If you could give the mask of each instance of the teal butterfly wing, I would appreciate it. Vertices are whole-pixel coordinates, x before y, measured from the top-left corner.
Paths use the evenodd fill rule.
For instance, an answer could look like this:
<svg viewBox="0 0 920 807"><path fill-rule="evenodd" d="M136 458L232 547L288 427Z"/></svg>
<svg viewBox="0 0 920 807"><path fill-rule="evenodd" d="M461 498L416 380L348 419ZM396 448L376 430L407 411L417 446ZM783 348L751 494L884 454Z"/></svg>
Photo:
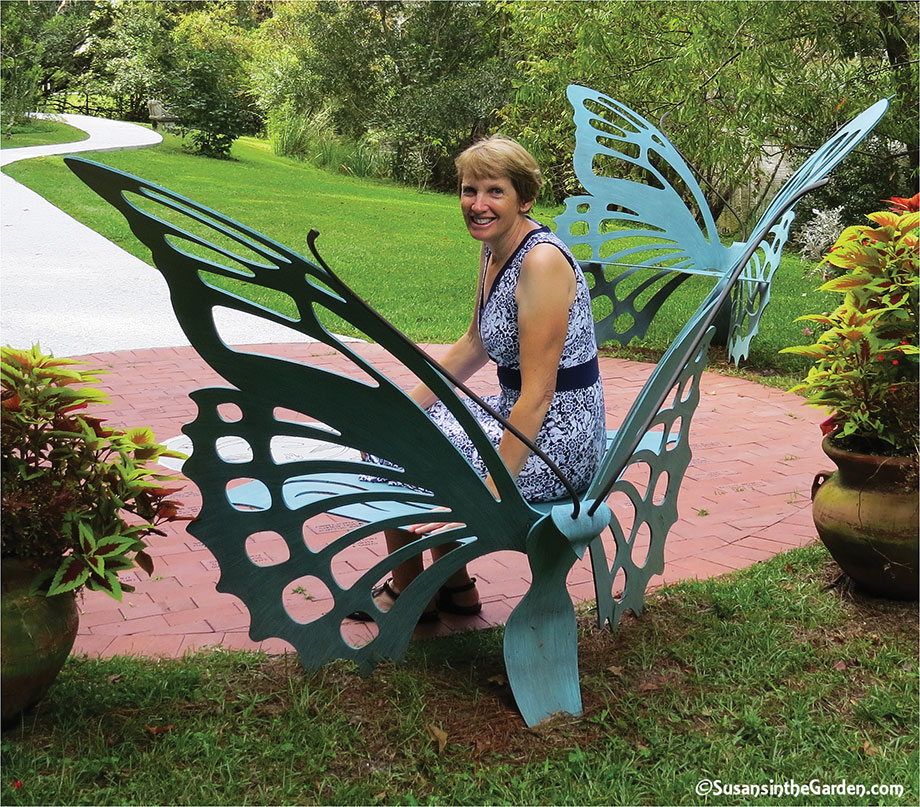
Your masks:
<svg viewBox="0 0 920 807"><path fill-rule="evenodd" d="M557 219L558 233L572 248L583 244L590 249L589 260L650 266L667 263L672 269L707 269L723 265L725 249L718 238L718 230L700 186L675 147L654 125L626 106L604 94L578 85L570 85L566 93L575 113L576 135L573 163L576 176L587 193L566 199L564 213Z"/></svg>
<svg viewBox="0 0 920 807"><path fill-rule="evenodd" d="M698 182L673 144L650 122L618 101L589 88L571 84L567 92L576 123L575 172L586 193L566 200L565 212L556 219L557 232L575 252L593 281L592 296L596 302L606 297L606 309L595 319L599 343L615 338L624 343L645 333L654 315L673 291L693 274L714 277L728 294L735 282L726 277L746 245L722 245L715 222ZM599 623L614 626L627 609L640 614L649 580L663 572L665 538L678 517L677 500L681 482L691 460L689 426L699 400L699 387L716 312L705 302L662 358L623 421L588 492L588 499L605 498L612 512L607 529L590 544Z"/></svg>
<svg viewBox="0 0 920 807"><path fill-rule="evenodd" d="M769 237L762 240L758 249L747 263L741 276L742 280L733 290L730 326L727 342L730 359L737 364L749 355L751 342L758 331L760 320L770 298L773 277L780 264L781 252L789 236L789 231L795 215L793 208L803 189L825 178L872 130L887 111L890 102L886 99L881 99L841 127L826 141L814 151L786 181L770 202L754 229L754 233L762 232L766 223L777 221Z"/></svg>
<svg viewBox="0 0 920 807"><path fill-rule="evenodd" d="M621 103L588 87L570 85L566 93L574 111L576 137L573 161L575 173L586 193L566 199L564 212L556 219L557 234L570 246L593 281L592 295L596 304L596 328L600 344L614 338L624 344L645 333L653 317L670 294L694 272L720 276L740 248L721 244L717 227L699 184L675 147L652 123Z"/></svg>
<svg viewBox="0 0 920 807"><path fill-rule="evenodd" d="M827 174L872 130L887 108L887 101L879 101L842 128L812 154L775 195L747 241L724 246L701 190L677 150L652 124L619 102L589 88L573 85L567 90L576 122L575 172L588 194L568 199L564 214L557 219L557 231L575 250L581 247L589 269L596 274L594 298L607 293L613 299L612 313L597 322L598 342L610 337L612 322L623 316L633 322L619 329L624 342L645 329L657 308L687 275L674 275L675 270L716 277L716 285L666 352L625 417L588 492L589 501L605 500L611 509L610 529L590 544L600 623L614 626L626 610L641 612L645 591L652 577L663 572L665 537L677 519L677 495L690 460L689 425L699 400L699 384L716 321L731 306L730 355L737 361L746 354L769 296L770 285L794 218L794 206L803 195L826 181ZM633 273L666 265L626 296L618 292L616 284ZM602 262L626 269L612 280L604 277ZM647 301L641 311L637 299Z"/></svg>
<svg viewBox="0 0 920 807"><path fill-rule="evenodd" d="M468 408L439 370L352 292L330 269L208 208L137 177L83 159L67 158L68 167L126 217L133 232L151 251L154 263L167 280L175 313L194 348L232 387L208 387L193 393L199 414L185 429L194 449L183 470L201 489L203 509L189 529L213 552L221 569L218 589L238 596L251 611L251 638L279 637L294 645L306 667L315 668L334 658L348 658L367 669L382 658L401 659L420 614L453 570L476 557L500 549L526 551L525 537L542 515L525 503L507 469ZM332 333L322 322L324 310L353 325L387 354L390 365L403 367L433 390L471 436L497 486L502 500L495 500L471 465L406 393L354 346ZM307 362L225 344L220 332L220 310L228 310L295 331L337 351L354 371L347 375L322 367L322 360ZM419 523L434 506L448 508L443 517L465 525L447 533L426 536L357 574L342 554L381 529ZM396 564L425 549L456 539L461 546L421 574L386 614L376 611L370 588ZM285 460L278 446L319 441L341 450L340 454ZM318 542L308 525L329 516L347 517L345 534L326 543ZM262 566L249 548L268 536L277 543L280 562ZM289 592L295 580L311 599L307 613L297 613ZM355 609L376 616L367 628L346 618ZM394 467L366 464L357 450L387 459ZM223 448L229 439L243 449L231 457Z"/></svg>
<svg viewBox="0 0 920 807"><path fill-rule="evenodd" d="M614 340L624 344L645 334L655 314L677 287L694 275L721 277L748 251L755 237L759 248L751 254L717 321L731 358L736 364L747 356L770 296L772 283L795 214L788 203L807 184L827 175L876 124L887 108L887 101L879 101L832 136L790 177L771 202L747 242L721 243L717 226L698 182L674 145L649 121L616 100L589 88L571 84L567 91L576 123L575 173L587 193L567 199L565 211L556 220L558 234L573 248L593 282L592 296L596 302L598 342Z"/></svg>

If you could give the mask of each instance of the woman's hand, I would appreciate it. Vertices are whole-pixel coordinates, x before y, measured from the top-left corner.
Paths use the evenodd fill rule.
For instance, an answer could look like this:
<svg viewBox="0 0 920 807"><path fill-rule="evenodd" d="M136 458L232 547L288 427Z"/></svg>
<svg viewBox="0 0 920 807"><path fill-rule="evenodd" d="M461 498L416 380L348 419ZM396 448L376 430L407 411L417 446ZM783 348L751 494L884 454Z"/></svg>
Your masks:
<svg viewBox="0 0 920 807"><path fill-rule="evenodd" d="M445 522L433 521L422 524L417 524L406 527L407 531L414 534L427 534L434 535L455 528L465 526L464 522ZM431 511L449 511L449 508L443 507L436 507Z"/></svg>

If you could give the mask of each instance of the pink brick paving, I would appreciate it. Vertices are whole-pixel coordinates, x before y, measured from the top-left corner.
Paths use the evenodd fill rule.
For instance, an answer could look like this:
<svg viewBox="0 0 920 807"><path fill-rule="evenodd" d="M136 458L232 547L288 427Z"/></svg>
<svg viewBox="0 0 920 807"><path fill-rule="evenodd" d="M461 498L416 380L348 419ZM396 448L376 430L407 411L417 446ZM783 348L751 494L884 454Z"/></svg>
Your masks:
<svg viewBox="0 0 920 807"><path fill-rule="evenodd" d="M815 472L828 466L819 446L820 413L803 406L799 397L738 379L706 372L703 379L701 401L691 427L693 459L680 491L680 518L671 531L665 551L666 570L652 585L717 575L752 565L776 553L814 541L809 494ZM86 592L80 600L81 622L74 652L98 656L121 654L176 657L193 650L214 646L282 653L293 649L277 638L255 643L248 638L248 613L238 598L214 591L219 574L213 556L179 524L167 525L166 537L152 539L150 550L157 564L153 578L137 572L124 575L137 588L119 603L98 592ZM174 437L195 412L187 393L201 386L224 383L189 347L96 353L82 358L107 372L102 385L113 401L99 412L113 425L152 427L159 441ZM477 576L484 608L474 619L443 615L440 623L418 628L417 635L432 636L502 624L529 586L527 557L509 551L475 560L471 570ZM609 428L615 428L653 367L648 364L602 357ZM345 553L338 574L349 583L371 566L383 551L383 536L372 536ZM318 344L290 344L247 348L293 358L311 356L324 366L346 373L347 363L337 352ZM588 561L575 565L569 577L569 591L578 602L594 598ZM311 600L291 594L285 602L295 619L307 621L324 611L322 592ZM346 520L325 516L311 524L318 540L326 541L348 528ZM399 364L390 360L377 364L402 385L411 386L412 376ZM178 496L189 514L201 504L196 488L187 482ZM270 561L273 541L268 537L251 539L251 555ZM470 384L478 393L494 390L494 374L487 368L476 375ZM353 349L374 360L385 355L378 346L359 343ZM371 635L365 625L354 623L352 639L365 642ZM435 357L444 354L444 345L426 345Z"/></svg>

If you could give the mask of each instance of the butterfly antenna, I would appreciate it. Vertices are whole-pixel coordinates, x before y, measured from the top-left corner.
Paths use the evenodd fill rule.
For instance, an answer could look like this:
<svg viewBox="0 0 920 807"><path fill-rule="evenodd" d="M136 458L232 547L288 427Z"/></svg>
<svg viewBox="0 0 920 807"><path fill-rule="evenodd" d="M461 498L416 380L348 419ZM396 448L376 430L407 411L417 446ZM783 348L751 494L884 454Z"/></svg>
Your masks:
<svg viewBox="0 0 920 807"><path fill-rule="evenodd" d="M315 243L320 233L315 228L308 231L307 242L310 250L316 260L335 282L349 291L352 297L380 324L400 340L429 365L483 409L539 457L560 480L573 502L572 518L577 519L580 513L581 503L577 492L571 482L554 461L529 438L485 401L434 359L422 350L411 340L342 281L323 259L318 250Z"/></svg>

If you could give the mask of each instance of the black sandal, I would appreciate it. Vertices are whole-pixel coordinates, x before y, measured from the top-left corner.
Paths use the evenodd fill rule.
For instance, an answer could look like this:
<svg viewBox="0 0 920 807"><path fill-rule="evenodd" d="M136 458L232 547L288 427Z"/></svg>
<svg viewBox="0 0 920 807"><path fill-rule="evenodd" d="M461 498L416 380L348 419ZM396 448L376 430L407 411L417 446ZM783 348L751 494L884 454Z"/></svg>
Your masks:
<svg viewBox="0 0 920 807"><path fill-rule="evenodd" d="M455 603L453 599L453 595L475 589L476 578L472 578L468 583L456 587L442 586L436 599L437 609L443 612L466 616L471 616L479 614L482 609L482 603L478 602L473 605L460 605Z"/></svg>
<svg viewBox="0 0 920 807"><path fill-rule="evenodd" d="M400 593L395 591L390 585L391 579L385 581L379 586L372 590L372 599L382 594L386 594L394 601L399 598ZM375 618L365 611L358 610L348 614L346 618L358 621L367 622L375 621ZM423 612L420 616L418 621L420 624L433 622L438 620L438 610L437 608Z"/></svg>

